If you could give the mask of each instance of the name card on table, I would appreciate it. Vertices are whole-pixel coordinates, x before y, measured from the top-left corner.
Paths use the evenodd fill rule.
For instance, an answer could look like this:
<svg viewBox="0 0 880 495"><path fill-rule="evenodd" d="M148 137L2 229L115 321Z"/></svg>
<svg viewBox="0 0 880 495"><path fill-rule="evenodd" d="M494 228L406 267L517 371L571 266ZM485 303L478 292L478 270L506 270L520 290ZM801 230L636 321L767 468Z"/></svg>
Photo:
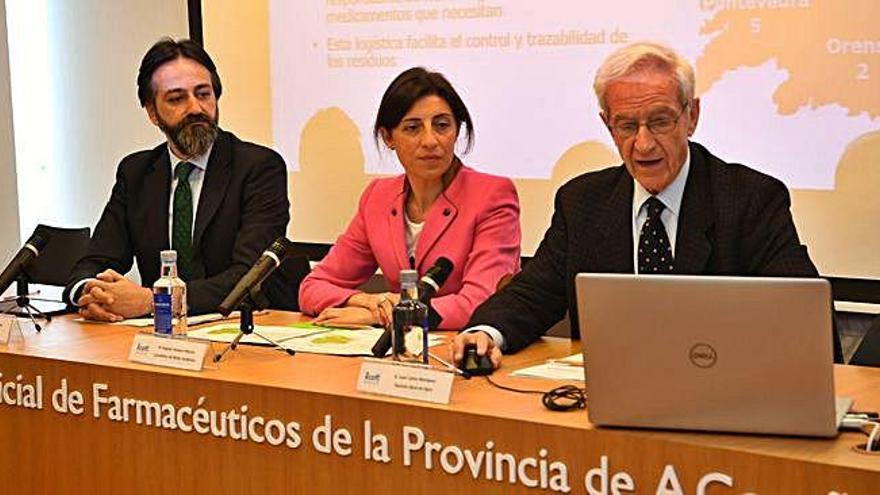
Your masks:
<svg viewBox="0 0 880 495"><path fill-rule="evenodd" d="M454 374L448 371L439 370L423 364L381 360L369 358L365 358L360 369L357 386L358 391L441 404L449 404Z"/></svg>
<svg viewBox="0 0 880 495"><path fill-rule="evenodd" d="M13 315L0 314L0 344L9 344L17 337L21 337L23 340L23 336L17 317Z"/></svg>
<svg viewBox="0 0 880 495"><path fill-rule="evenodd" d="M211 343L162 336L146 333L137 333L133 339L128 359L133 362L194 371L201 371L204 365L204 360Z"/></svg>

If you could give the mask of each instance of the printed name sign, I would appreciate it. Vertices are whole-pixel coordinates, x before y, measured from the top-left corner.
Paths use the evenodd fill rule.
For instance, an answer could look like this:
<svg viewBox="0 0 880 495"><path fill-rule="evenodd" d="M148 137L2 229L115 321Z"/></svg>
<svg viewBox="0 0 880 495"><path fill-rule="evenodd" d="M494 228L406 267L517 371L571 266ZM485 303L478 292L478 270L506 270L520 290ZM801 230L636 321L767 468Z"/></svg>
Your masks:
<svg viewBox="0 0 880 495"><path fill-rule="evenodd" d="M202 370L205 356L211 343L155 335L146 333L137 333L133 339L128 359L133 362L196 371Z"/></svg>
<svg viewBox="0 0 880 495"><path fill-rule="evenodd" d="M449 404L452 385L454 376L451 372L435 369L425 365L365 358L360 370L357 386L358 391L441 404Z"/></svg>

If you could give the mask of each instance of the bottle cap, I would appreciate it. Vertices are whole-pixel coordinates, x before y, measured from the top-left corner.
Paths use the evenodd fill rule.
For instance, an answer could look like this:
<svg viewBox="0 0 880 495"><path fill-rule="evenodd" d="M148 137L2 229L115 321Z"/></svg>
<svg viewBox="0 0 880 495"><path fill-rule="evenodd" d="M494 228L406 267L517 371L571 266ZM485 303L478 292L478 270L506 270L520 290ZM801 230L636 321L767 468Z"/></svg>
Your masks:
<svg viewBox="0 0 880 495"><path fill-rule="evenodd" d="M416 286L418 279L418 272L415 270L406 269L400 271L400 282L401 286L407 285L412 286Z"/></svg>
<svg viewBox="0 0 880 495"><path fill-rule="evenodd" d="M160 252L160 259L163 264L174 263L176 264L177 254L176 250L164 250Z"/></svg>

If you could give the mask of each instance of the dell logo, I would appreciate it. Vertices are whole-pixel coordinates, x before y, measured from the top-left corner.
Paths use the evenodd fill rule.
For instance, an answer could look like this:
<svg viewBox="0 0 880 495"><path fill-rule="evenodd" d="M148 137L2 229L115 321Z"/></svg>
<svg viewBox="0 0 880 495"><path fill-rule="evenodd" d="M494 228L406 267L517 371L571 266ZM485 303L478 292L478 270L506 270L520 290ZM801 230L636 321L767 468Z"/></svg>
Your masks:
<svg viewBox="0 0 880 495"><path fill-rule="evenodd" d="M714 366L717 361L717 354L715 350L711 345L703 343L698 343L691 347L689 353L689 359L697 367L706 369Z"/></svg>

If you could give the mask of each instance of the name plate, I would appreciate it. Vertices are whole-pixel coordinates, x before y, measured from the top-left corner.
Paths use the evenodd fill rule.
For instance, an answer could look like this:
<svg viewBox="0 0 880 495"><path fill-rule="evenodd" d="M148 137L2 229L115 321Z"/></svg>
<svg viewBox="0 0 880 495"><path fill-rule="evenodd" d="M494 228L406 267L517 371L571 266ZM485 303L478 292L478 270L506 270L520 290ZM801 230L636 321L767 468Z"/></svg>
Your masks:
<svg viewBox="0 0 880 495"><path fill-rule="evenodd" d="M13 315L0 314L0 344L6 344L10 343L11 337L16 334L20 334L21 331L18 322L17 318Z"/></svg>
<svg viewBox="0 0 880 495"><path fill-rule="evenodd" d="M179 338L164 337L146 333L139 333L134 336L129 355L129 360L133 362L196 371L202 370L205 356L211 344L207 342L201 342Z"/></svg>
<svg viewBox="0 0 880 495"><path fill-rule="evenodd" d="M442 404L449 404L454 375L450 372L433 368L422 364L380 360L365 357L360 370L357 386L358 391L414 400Z"/></svg>

